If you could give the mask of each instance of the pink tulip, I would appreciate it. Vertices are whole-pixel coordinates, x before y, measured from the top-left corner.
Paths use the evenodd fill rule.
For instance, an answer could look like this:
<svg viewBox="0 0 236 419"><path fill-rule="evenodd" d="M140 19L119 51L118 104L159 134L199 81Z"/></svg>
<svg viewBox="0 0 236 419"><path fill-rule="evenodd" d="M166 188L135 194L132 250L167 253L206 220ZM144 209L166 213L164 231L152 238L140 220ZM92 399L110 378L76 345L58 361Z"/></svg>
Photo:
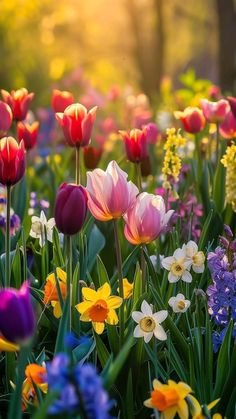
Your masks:
<svg viewBox="0 0 236 419"><path fill-rule="evenodd" d="M231 108L231 112L232 112L235 118L236 118L236 98L234 97L228 96L227 99L229 103Z"/></svg>
<svg viewBox="0 0 236 419"><path fill-rule="evenodd" d="M94 217L101 221L106 221L119 218L126 212L133 203L138 192L138 189L131 181L127 182L127 174L121 170L117 163L115 161L111 161L106 170L96 169L92 172L87 172L88 207Z"/></svg>
<svg viewBox="0 0 236 419"><path fill-rule="evenodd" d="M131 244L138 245L142 243L149 243L154 240L164 231L167 226L170 219L174 211L170 210L166 212L164 201L162 197L157 195L151 194L144 192L139 195L136 200L132 207L131 206L124 216L126 225L125 226L124 233L126 238Z"/></svg>
<svg viewBox="0 0 236 419"><path fill-rule="evenodd" d="M229 105L228 101L224 99L222 99L216 102L212 102L207 100L208 99L202 99L200 102L201 107L204 115L207 120L212 123L223 122L230 108Z"/></svg>
<svg viewBox="0 0 236 419"><path fill-rule="evenodd" d="M0 138L6 135L7 132L11 126L13 117L12 112L12 111L9 105L2 101L0 101Z"/></svg>
<svg viewBox="0 0 236 419"><path fill-rule="evenodd" d="M145 126L146 132L147 142L150 144L155 144L157 140L159 131L157 125L154 123L151 122Z"/></svg>
<svg viewBox="0 0 236 419"><path fill-rule="evenodd" d="M227 113L227 114L224 121L220 124L219 128L220 134L223 138L227 139L231 139L236 138L236 119L231 111Z"/></svg>

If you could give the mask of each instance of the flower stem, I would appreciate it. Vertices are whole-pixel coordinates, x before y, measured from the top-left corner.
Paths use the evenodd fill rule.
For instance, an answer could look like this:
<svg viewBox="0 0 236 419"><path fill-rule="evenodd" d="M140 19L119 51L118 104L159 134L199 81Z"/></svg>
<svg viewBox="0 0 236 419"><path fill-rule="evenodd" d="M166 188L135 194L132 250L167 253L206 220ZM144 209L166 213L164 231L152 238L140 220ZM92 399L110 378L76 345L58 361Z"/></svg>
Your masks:
<svg viewBox="0 0 236 419"><path fill-rule="evenodd" d="M11 199L11 186L7 184L7 204L6 223L5 243L5 285L6 287L10 287L10 219Z"/></svg>
<svg viewBox="0 0 236 419"><path fill-rule="evenodd" d="M144 249L143 245L141 245L141 263L142 279L142 286L143 292L145 291L146 281L146 264L145 260Z"/></svg>
<svg viewBox="0 0 236 419"><path fill-rule="evenodd" d="M119 293L121 298L124 299L123 279L122 266L121 250L118 231L118 223L117 219L113 219L114 230L115 246L116 252L117 268L118 272L119 288ZM122 304L119 311L120 311L120 345L121 347L123 341L124 335L124 305L122 302Z"/></svg>
<svg viewBox="0 0 236 419"><path fill-rule="evenodd" d="M141 166L141 162L136 162L138 163L135 163L136 168L137 184L139 191L142 192L142 179Z"/></svg>
<svg viewBox="0 0 236 419"><path fill-rule="evenodd" d="M217 168L219 160L219 152L220 154L219 146L220 146L219 142L220 138L219 133L219 125L220 124L216 123L216 160L215 165L216 163L216 168Z"/></svg>
<svg viewBox="0 0 236 419"><path fill-rule="evenodd" d="M71 293L72 283L72 236L66 234L65 238L66 242L65 251L66 251L67 265L66 269L67 275L67 282L66 280L67 286L67 296L69 304L69 311L68 326L70 332L72 328L72 318L71 314L72 308L72 297Z"/></svg>
<svg viewBox="0 0 236 419"><path fill-rule="evenodd" d="M80 184L81 180L80 165L80 147L76 147L76 175L75 182L76 184Z"/></svg>

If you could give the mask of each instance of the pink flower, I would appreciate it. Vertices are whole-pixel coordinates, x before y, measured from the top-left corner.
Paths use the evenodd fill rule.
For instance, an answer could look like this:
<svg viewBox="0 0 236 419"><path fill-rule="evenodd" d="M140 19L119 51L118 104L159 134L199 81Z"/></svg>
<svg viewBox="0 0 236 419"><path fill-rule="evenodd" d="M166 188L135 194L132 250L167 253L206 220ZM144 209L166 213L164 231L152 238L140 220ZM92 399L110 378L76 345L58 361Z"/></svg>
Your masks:
<svg viewBox="0 0 236 419"><path fill-rule="evenodd" d="M174 211L170 210L166 212L166 210L163 198L160 196L144 192L139 195L133 205L132 205L124 216L125 222L126 223L124 231L125 236L128 241L133 244L136 245L143 243L149 243L154 240L165 230L172 215Z"/></svg>
<svg viewBox="0 0 236 419"><path fill-rule="evenodd" d="M235 118L236 118L236 98L230 96L228 97L227 98L227 99L229 103L231 108L231 112L232 112Z"/></svg>
<svg viewBox="0 0 236 419"><path fill-rule="evenodd" d="M154 123L151 122L145 126L146 131L147 141L150 144L155 144L157 140L159 131L157 125Z"/></svg>
<svg viewBox="0 0 236 419"><path fill-rule="evenodd" d="M56 118L61 126L62 127L65 138L70 146L75 147L83 147L88 145L91 138L91 134L94 122L96 117L96 113L97 107L92 108L89 112L83 105L77 103L68 106L63 113L56 113Z"/></svg>
<svg viewBox="0 0 236 419"><path fill-rule="evenodd" d="M87 172L88 207L94 217L101 221L107 221L113 219L120 218L129 208L133 203L138 192L138 189L131 181L127 182L127 174L121 170L117 163L115 161L111 161L106 170L96 169L92 172Z"/></svg>
<svg viewBox="0 0 236 419"><path fill-rule="evenodd" d="M236 119L231 111L227 113L227 114L224 121L221 123L219 128L220 134L223 138L228 139L232 139L236 137Z"/></svg>
<svg viewBox="0 0 236 419"><path fill-rule="evenodd" d="M199 108L195 107L187 107L183 112L179 111L174 112L174 114L175 118L180 120L182 122L184 130L187 132L192 133L197 133L201 131L204 128L205 124L205 119L203 115L203 113Z"/></svg>
<svg viewBox="0 0 236 419"><path fill-rule="evenodd" d="M228 101L224 99L222 99L216 102L212 102L207 100L208 99L202 99L201 101L200 99L200 104L203 111L203 113L208 122L214 123L221 122L225 119L226 115L230 109Z"/></svg>
<svg viewBox="0 0 236 419"><path fill-rule="evenodd" d="M12 111L10 107L10 106L2 101L0 101L0 138L6 135L7 132L11 126L12 120L13 118Z"/></svg>

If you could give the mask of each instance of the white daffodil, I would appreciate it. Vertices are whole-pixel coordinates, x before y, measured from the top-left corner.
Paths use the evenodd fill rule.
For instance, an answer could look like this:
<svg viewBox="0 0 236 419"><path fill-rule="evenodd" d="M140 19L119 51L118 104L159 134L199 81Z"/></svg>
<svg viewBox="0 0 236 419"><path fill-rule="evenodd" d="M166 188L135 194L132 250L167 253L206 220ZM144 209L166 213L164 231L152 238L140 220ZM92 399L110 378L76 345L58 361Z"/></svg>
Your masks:
<svg viewBox="0 0 236 419"><path fill-rule="evenodd" d="M168 302L168 303L172 308L175 313L186 312L190 305L190 301L185 299L185 297L183 294L179 293L176 297L171 297Z"/></svg>
<svg viewBox="0 0 236 419"><path fill-rule="evenodd" d="M185 249L183 249L177 248L174 253L173 256L167 257L162 260L162 265L165 269L169 271L168 278L169 282L173 283L178 281L181 279L185 282L190 283L192 280L192 276L189 271L191 267L192 263L191 259L187 258Z"/></svg>
<svg viewBox="0 0 236 419"><path fill-rule="evenodd" d="M199 273L203 273L205 268L204 261L205 263L205 256L203 252L202 251L198 251L198 247L196 243L193 241L189 241L186 245L184 244L182 248L186 251L186 254L187 258L191 259L192 264L192 268L194 272Z"/></svg>
<svg viewBox="0 0 236 419"><path fill-rule="evenodd" d="M134 330L134 337L139 338L143 337L145 342L148 343L154 335L158 339L162 341L166 340L167 336L163 328L160 324L167 318L168 314L167 310L162 310L158 312L154 313L152 311L152 307L144 300L141 306L141 312L137 311L132 312L132 317L135 322L138 323Z"/></svg>
<svg viewBox="0 0 236 419"><path fill-rule="evenodd" d="M44 212L42 211L41 210L40 217L34 216L33 215L31 219L32 223L30 233L29 233L31 237L35 238L39 238L39 243L40 247L43 247L45 243L45 228L46 230L47 240L51 242L52 242L53 227L55 226L55 218L50 218L47 222L47 219Z"/></svg>

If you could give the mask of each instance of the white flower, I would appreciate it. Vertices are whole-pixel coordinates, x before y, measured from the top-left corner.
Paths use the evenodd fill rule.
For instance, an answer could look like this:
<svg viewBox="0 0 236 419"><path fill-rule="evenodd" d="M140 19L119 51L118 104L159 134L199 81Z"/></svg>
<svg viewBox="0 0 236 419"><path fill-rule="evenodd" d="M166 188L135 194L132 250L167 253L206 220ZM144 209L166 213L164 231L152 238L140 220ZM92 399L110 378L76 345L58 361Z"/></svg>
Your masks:
<svg viewBox="0 0 236 419"><path fill-rule="evenodd" d="M30 233L29 233L31 237L35 238L39 238L39 243L40 247L43 247L45 243L45 228L46 230L47 240L51 242L52 242L53 227L55 226L55 219L51 218L47 221L45 214L42 210L39 217L33 215L31 219L32 223Z"/></svg>
<svg viewBox="0 0 236 419"><path fill-rule="evenodd" d="M205 256L203 252L202 251L198 251L198 247L196 243L193 241L189 241L186 246L185 243L182 248L186 251L186 254L187 258L191 259L192 267L193 271L197 273L203 273L205 268L204 261L205 263Z"/></svg>
<svg viewBox="0 0 236 419"><path fill-rule="evenodd" d="M184 312L186 312L190 305L190 301L189 300L185 300L185 298L183 294L179 293L176 297L171 297L168 302L168 303L172 308L175 313Z"/></svg>
<svg viewBox="0 0 236 419"><path fill-rule="evenodd" d="M135 322L138 323L134 330L134 337L138 338L143 337L145 342L148 343L154 335L158 339L162 341L166 340L167 336L163 328L160 324L167 318L168 314L167 310L162 310L158 312L154 313L152 311L152 307L144 300L141 306L141 312L137 311L132 312L132 317Z"/></svg>
<svg viewBox="0 0 236 419"><path fill-rule="evenodd" d="M190 283L192 280L192 276L189 271L191 267L192 263L191 259L187 258L185 249L183 249L177 248L174 253L173 256L167 257L162 260L162 265L166 270L170 271L168 275L168 278L169 282L173 283L178 281L181 279L185 282Z"/></svg>

